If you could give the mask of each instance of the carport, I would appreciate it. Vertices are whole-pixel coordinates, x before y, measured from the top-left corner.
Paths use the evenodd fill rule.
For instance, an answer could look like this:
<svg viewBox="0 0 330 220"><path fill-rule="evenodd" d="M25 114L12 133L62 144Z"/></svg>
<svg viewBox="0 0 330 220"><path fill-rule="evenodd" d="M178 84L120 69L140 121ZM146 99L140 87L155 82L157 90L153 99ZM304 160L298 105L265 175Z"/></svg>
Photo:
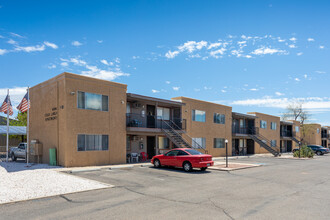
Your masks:
<svg viewBox="0 0 330 220"><path fill-rule="evenodd" d="M9 135L26 135L26 126L9 126ZM5 125L0 125L0 132L1 136L3 134L7 134L7 126Z"/></svg>
<svg viewBox="0 0 330 220"><path fill-rule="evenodd" d="M14 137L10 137L9 140L9 147L16 146L21 142L24 142L26 135L26 126L9 126L9 135L17 135L22 137L20 138ZM6 153L6 142L7 126L5 125L0 125L0 158L3 153Z"/></svg>

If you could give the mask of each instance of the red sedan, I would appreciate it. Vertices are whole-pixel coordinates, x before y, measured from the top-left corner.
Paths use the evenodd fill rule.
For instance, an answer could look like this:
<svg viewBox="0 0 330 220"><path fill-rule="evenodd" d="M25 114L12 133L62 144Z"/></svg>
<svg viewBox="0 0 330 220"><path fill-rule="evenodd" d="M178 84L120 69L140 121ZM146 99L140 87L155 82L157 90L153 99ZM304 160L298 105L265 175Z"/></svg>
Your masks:
<svg viewBox="0 0 330 220"><path fill-rule="evenodd" d="M209 166L213 166L214 162L212 160L212 156L210 155L204 154L196 150L189 148L177 148L172 150L171 150L166 153L161 155L157 155L152 158L151 163L155 165L154 166L158 168L162 166L183 167L183 169L187 172L191 171L194 168L199 168L203 171L205 171Z"/></svg>

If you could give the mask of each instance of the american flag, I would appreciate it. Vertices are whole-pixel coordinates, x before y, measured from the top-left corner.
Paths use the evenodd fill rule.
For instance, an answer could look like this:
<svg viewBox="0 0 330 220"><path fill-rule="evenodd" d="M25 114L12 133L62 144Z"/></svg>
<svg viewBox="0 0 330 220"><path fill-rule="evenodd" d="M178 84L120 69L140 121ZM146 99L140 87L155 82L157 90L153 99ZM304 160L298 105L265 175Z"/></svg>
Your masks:
<svg viewBox="0 0 330 220"><path fill-rule="evenodd" d="M25 96L23 98L19 105L17 107L18 110L22 112L22 113L27 111L30 107L30 101L28 91Z"/></svg>
<svg viewBox="0 0 330 220"><path fill-rule="evenodd" d="M13 115L13 110L10 99L9 95L7 95L1 107L0 112L4 112L6 115L9 107L9 115Z"/></svg>

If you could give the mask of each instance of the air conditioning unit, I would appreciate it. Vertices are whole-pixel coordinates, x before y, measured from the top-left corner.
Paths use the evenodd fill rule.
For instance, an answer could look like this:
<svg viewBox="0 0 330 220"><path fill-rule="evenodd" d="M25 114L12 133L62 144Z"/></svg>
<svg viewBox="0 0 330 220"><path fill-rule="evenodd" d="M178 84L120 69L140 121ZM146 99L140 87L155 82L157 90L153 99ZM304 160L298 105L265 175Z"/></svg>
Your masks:
<svg viewBox="0 0 330 220"><path fill-rule="evenodd" d="M141 108L142 105L140 104L142 103L136 102L134 103L133 104L133 108Z"/></svg>

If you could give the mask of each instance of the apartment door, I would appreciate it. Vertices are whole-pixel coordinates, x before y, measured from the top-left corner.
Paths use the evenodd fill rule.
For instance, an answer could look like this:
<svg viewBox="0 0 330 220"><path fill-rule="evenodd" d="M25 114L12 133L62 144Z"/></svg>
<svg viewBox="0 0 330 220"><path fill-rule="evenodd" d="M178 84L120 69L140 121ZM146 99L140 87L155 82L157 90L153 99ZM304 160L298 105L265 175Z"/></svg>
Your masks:
<svg viewBox="0 0 330 220"><path fill-rule="evenodd" d="M247 139L247 154L254 154L254 141L251 139Z"/></svg>
<svg viewBox="0 0 330 220"><path fill-rule="evenodd" d="M253 131L255 125L253 124L255 124L254 121L255 120L248 120L248 127L247 125L248 129L247 133L249 134L253 134L251 133L255 131Z"/></svg>
<svg viewBox="0 0 330 220"><path fill-rule="evenodd" d="M292 141L287 141L287 152L292 152Z"/></svg>
<svg viewBox="0 0 330 220"><path fill-rule="evenodd" d="M147 128L155 128L156 126L155 111L156 109L154 105L147 105Z"/></svg>
<svg viewBox="0 0 330 220"><path fill-rule="evenodd" d="M147 136L147 149L148 159L151 159L154 155L155 157L156 151L156 137L154 136Z"/></svg>

